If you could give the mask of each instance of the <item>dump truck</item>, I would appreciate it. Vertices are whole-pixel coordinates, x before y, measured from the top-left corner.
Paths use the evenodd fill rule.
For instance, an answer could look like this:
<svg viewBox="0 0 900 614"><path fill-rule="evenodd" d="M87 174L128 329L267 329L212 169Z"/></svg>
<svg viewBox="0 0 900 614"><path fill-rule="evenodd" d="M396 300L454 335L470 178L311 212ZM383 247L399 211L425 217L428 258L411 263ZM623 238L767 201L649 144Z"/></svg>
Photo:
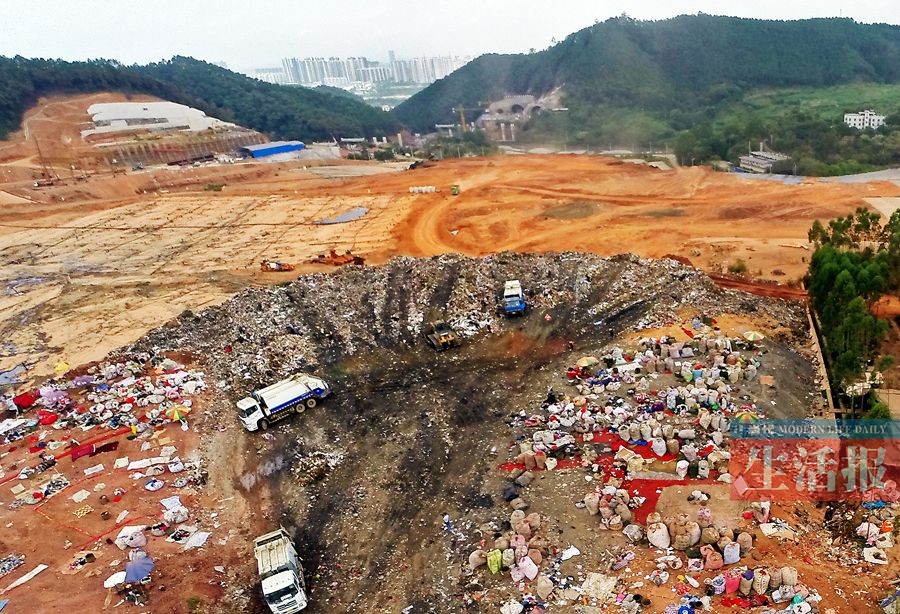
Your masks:
<svg viewBox="0 0 900 614"><path fill-rule="evenodd" d="M510 280L505 282L502 300L502 310L505 315L509 317L525 314L527 307L523 290L518 280Z"/></svg>
<svg viewBox="0 0 900 614"><path fill-rule="evenodd" d="M266 430L270 424L297 412L301 412L308 408L314 408L318 402L331 394L330 386L323 380L304 373L299 373L269 386L255 391L249 396L237 402L240 419L247 431Z"/></svg>
<svg viewBox="0 0 900 614"><path fill-rule="evenodd" d="M278 614L293 614L306 608L308 603L306 589L300 560L292 542L285 529L282 528L259 537L254 540L254 553L257 563L264 598L271 612Z"/></svg>
<svg viewBox="0 0 900 614"><path fill-rule="evenodd" d="M460 344L458 336L446 322L442 321L434 321L427 325L424 333L427 341L436 350L441 351L453 347L458 347Z"/></svg>

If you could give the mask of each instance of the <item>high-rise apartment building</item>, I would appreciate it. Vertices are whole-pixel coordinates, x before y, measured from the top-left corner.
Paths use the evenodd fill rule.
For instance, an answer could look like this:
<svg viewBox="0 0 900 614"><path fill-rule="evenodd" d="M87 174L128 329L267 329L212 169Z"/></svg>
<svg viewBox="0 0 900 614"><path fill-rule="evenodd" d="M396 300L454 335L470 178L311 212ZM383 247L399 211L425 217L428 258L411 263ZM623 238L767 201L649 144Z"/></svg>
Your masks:
<svg viewBox="0 0 900 614"><path fill-rule="evenodd" d="M355 83L372 83L389 82L427 84L446 76L469 61L469 57L423 57L404 60L398 60L394 51L388 51L388 63L382 63L363 57L349 57L345 59L334 57L286 58L282 60L284 79L289 83L309 85L321 84L338 85L347 85ZM267 80L273 80L272 76L267 68Z"/></svg>

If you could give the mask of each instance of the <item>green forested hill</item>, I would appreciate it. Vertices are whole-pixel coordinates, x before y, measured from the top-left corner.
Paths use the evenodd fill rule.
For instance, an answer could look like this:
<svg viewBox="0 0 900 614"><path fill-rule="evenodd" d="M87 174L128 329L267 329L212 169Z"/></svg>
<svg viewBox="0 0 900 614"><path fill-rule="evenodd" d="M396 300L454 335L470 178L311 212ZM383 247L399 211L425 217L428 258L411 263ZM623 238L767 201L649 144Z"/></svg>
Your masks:
<svg viewBox="0 0 900 614"><path fill-rule="evenodd" d="M262 82L192 58L176 57L168 61L142 66L125 66L114 61L100 60L85 62L0 57L0 139L19 127L24 112L43 95L117 91L148 94L199 108L209 115L263 132L274 138L297 139L329 139L333 136L385 135L395 131L399 124L392 117L360 101L304 88L285 87Z"/></svg>
<svg viewBox="0 0 900 614"><path fill-rule="evenodd" d="M849 19L816 19L800 21L771 21L700 15L649 22L620 17L585 28L544 51L525 55L484 55L399 105L392 113L405 124L418 131L432 130L433 124L454 121L453 106L479 107L479 102L522 93L541 95L561 86L568 114L546 114L530 123L521 134L525 140L565 139L568 144L596 147L671 143L691 158L730 158L749 141L773 138L773 147L779 148L778 133L786 131L802 136L780 144L783 149L826 165L858 154L838 125L843 111L874 104L866 86L900 83L900 26L859 24ZM801 91L814 109L796 105L784 114L754 106L764 99L776 104L782 90ZM848 97L842 89L840 101L848 106L825 118L817 110L837 106L829 102L834 87L853 83L857 97ZM875 109L889 116L900 111L900 100ZM825 129L832 147L810 142ZM862 163L887 164L886 160L872 161L859 154ZM877 97L884 102L883 90Z"/></svg>
<svg viewBox="0 0 900 614"><path fill-rule="evenodd" d="M882 83L900 81L900 26L858 24L849 19L817 19L801 21L768 21L701 15L651 22L638 21L622 16L578 31L547 50L527 55L484 55L395 108L396 117L414 129L425 129L436 122L452 120L452 107L462 103L469 108L480 101L515 93L544 94L556 86L563 86L571 104L628 104L666 114L675 109L691 114L698 104L715 103L755 87L826 86L857 81Z"/></svg>

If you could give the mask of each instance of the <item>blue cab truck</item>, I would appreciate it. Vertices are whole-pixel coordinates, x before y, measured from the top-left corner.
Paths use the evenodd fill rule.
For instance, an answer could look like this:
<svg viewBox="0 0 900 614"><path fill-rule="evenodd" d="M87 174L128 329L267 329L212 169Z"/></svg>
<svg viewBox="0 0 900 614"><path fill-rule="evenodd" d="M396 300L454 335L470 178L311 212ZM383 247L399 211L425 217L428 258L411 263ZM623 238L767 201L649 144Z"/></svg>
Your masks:
<svg viewBox="0 0 900 614"><path fill-rule="evenodd" d="M505 282L502 303L502 309L504 314L509 317L521 315L525 314L527 306L520 282L516 279Z"/></svg>

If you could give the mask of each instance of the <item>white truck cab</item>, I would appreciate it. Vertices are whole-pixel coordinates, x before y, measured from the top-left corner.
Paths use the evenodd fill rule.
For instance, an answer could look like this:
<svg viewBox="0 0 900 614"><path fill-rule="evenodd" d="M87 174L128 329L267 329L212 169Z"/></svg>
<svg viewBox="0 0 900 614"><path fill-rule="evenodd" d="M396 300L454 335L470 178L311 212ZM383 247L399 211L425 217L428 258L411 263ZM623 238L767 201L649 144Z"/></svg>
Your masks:
<svg viewBox="0 0 900 614"><path fill-rule="evenodd" d="M237 402L237 406L240 420L248 431L265 430L272 423L296 412L301 412L305 409L315 407L318 401L330 395L332 390L324 380L307 374L299 373L269 386L255 391L249 396Z"/></svg>
<svg viewBox="0 0 900 614"><path fill-rule="evenodd" d="M263 594L269 609L275 614L293 614L306 608L308 602L300 559L284 527L255 539L254 546L254 554L257 561Z"/></svg>

